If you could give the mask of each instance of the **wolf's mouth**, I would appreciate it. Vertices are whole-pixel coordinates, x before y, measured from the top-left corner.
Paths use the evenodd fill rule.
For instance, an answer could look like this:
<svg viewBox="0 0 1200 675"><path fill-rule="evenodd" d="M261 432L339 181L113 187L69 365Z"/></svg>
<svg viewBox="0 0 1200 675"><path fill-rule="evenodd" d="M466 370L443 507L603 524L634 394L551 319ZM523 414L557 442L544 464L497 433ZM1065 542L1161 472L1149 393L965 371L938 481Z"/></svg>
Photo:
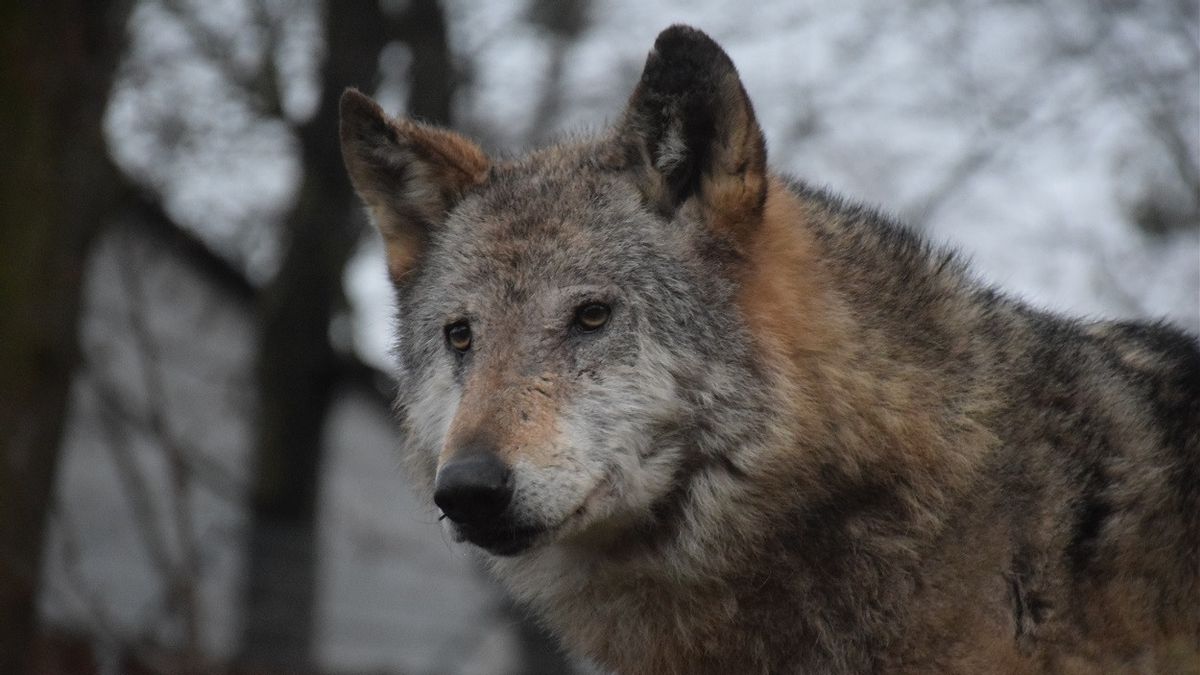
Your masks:
<svg viewBox="0 0 1200 675"><path fill-rule="evenodd" d="M457 531L461 538L495 555L502 556L515 556L531 548L535 542L548 529L541 527L500 525L486 528L479 528L460 525L456 525Z"/></svg>
<svg viewBox="0 0 1200 675"><path fill-rule="evenodd" d="M602 500L612 490L612 475L606 475L588 494L580 504L563 520L551 525L538 525L512 524L507 514L482 526L454 522L454 529L458 541L465 541L475 545L495 555L507 557L518 555L549 539L551 534L570 528L570 524L579 521L593 508L596 502Z"/></svg>

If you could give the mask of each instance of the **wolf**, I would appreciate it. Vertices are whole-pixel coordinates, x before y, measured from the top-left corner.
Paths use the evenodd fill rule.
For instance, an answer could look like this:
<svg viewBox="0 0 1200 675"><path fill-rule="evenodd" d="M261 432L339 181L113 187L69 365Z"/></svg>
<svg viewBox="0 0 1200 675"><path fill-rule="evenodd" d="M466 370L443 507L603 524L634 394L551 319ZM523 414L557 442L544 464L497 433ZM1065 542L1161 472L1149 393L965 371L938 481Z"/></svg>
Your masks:
<svg viewBox="0 0 1200 675"><path fill-rule="evenodd" d="M342 97L340 137L348 174L383 239L397 305L398 417L414 476L455 538L477 548L500 580L576 654L617 673L1200 673L1200 350L1196 338L1161 323L1075 321L1031 308L974 279L960 259L876 212L770 170L762 132L732 61L707 34L675 25L659 34L623 115L601 136L572 138L514 160L497 160L454 132L390 117L356 89Z"/></svg>

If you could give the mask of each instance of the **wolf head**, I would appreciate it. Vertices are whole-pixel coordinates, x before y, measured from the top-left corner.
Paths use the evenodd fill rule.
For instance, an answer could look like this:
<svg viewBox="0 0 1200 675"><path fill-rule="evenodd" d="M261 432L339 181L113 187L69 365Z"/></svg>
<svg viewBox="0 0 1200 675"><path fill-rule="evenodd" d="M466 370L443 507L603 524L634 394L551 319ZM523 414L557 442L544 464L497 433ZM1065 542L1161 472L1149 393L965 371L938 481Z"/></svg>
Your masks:
<svg viewBox="0 0 1200 675"><path fill-rule="evenodd" d="M761 131L733 64L715 42L699 31L677 25L660 34L626 110L615 128L600 138L565 143L511 162L494 162L476 144L449 131L387 117L372 100L351 89L341 99L341 144L350 177L383 237L398 307L399 408L408 453L455 535L498 555L515 555L537 546L588 543L618 545L669 528L693 474L715 466L737 473L740 449L766 432L752 423L771 404L738 301L746 253L763 214L767 188L766 155Z"/></svg>

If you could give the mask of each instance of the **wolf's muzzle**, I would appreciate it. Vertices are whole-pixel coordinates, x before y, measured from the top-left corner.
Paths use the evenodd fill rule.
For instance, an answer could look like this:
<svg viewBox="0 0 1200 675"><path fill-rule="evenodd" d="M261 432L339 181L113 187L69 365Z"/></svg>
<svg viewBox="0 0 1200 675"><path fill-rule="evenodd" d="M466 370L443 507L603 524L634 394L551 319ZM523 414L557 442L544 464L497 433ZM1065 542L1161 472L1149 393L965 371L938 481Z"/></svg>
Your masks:
<svg viewBox="0 0 1200 675"><path fill-rule="evenodd" d="M447 463L438 471L435 482L434 501L446 516L459 525L476 528L498 521L512 498L511 471L495 452L483 450L469 451Z"/></svg>

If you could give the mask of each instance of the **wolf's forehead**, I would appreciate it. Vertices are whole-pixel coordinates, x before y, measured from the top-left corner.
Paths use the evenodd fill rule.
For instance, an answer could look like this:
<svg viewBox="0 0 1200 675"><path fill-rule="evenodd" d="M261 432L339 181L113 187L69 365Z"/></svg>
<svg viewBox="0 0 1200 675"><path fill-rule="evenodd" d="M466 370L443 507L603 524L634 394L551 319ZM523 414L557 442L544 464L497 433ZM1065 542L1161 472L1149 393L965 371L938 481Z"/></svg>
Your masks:
<svg viewBox="0 0 1200 675"><path fill-rule="evenodd" d="M475 203L480 212L500 225L519 231L529 228L551 229L560 222L585 226L591 224L604 212L614 215L630 205L620 198L631 192L629 185L619 180L615 174L596 170L585 162L559 159L552 162L526 162L498 167L481 190Z"/></svg>
<svg viewBox="0 0 1200 675"><path fill-rule="evenodd" d="M606 246L602 238L590 236L584 229L567 219L554 219L511 228L496 227L492 232L478 232L459 244L447 258L454 262L439 271L457 294L471 297L490 296L510 302L520 302L532 296L546 297L546 290L579 285L615 282L622 275L615 264L617 247Z"/></svg>
<svg viewBox="0 0 1200 675"><path fill-rule="evenodd" d="M533 276L546 280L575 276L597 265L610 269L614 257L628 254L632 245L646 236L644 219L635 195L616 181L576 174L521 172L501 177L466 202L452 218L443 241L446 253L457 261L462 270L504 275L508 281L514 277Z"/></svg>

